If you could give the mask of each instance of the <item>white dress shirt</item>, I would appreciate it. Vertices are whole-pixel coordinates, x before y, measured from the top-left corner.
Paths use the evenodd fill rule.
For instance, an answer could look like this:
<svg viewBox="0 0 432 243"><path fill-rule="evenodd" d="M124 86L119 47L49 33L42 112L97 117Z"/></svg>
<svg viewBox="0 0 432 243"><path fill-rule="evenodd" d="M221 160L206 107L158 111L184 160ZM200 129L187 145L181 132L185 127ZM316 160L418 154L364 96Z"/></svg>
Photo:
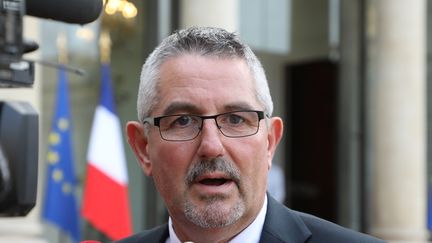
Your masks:
<svg viewBox="0 0 432 243"><path fill-rule="evenodd" d="M262 207L259 213L253 222L241 232L231 240L230 239L229 243L242 243L246 242L251 243L258 243L260 239L265 219L267 208L267 196L266 196ZM169 219L168 225L169 229L169 236L165 242L166 243L181 243L176 234L172 226L172 221L170 216Z"/></svg>

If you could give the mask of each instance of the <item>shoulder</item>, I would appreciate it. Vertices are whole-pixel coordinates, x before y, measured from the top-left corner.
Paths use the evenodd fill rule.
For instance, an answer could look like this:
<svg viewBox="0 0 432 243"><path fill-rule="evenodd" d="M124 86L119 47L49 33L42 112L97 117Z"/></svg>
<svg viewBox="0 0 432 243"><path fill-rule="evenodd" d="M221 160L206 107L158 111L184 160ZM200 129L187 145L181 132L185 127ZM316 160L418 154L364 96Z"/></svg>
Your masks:
<svg viewBox="0 0 432 243"><path fill-rule="evenodd" d="M292 210L294 214L298 215L302 220L311 232L311 236L308 242L322 242L324 238L326 242L347 242L370 243L382 243L386 241L384 241L373 237L341 226L309 214L304 213L295 211Z"/></svg>
<svg viewBox="0 0 432 243"><path fill-rule="evenodd" d="M373 237L338 225L315 216L290 209L286 207L269 196L267 212L261 242L286 242L287 239L294 239L294 242L301 242L314 243L327 242L340 243L344 242L363 243L382 243L385 242Z"/></svg>
<svg viewBox="0 0 432 243"><path fill-rule="evenodd" d="M149 230L145 230L141 232L128 237L118 241L115 242L117 243L138 243L155 242L164 243L168 237L169 233L168 232L168 228L167 224L165 224Z"/></svg>

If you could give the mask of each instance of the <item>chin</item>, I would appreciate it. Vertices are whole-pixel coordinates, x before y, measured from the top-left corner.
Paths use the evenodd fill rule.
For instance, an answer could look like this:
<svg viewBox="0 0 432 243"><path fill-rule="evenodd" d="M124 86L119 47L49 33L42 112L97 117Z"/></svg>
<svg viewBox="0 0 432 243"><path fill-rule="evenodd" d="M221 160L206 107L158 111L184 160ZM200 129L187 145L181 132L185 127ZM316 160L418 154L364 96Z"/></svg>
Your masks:
<svg viewBox="0 0 432 243"><path fill-rule="evenodd" d="M210 197L212 198L207 198L204 204L200 205L195 204L190 202L186 202L184 206L184 213L187 219L196 225L203 228L218 228L228 226L233 224L239 220L244 214L246 210L245 204L242 200L238 200L234 203L230 203L225 200L218 197Z"/></svg>

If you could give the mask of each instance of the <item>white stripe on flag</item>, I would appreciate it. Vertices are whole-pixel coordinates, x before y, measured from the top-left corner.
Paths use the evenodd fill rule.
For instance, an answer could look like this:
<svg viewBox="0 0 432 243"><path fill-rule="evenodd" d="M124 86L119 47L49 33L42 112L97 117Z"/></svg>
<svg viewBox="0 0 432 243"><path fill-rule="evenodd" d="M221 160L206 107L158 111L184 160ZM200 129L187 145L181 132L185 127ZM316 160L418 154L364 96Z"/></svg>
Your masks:
<svg viewBox="0 0 432 243"><path fill-rule="evenodd" d="M114 180L124 185L126 185L128 181L127 175L123 141L120 128L120 122L118 117L100 104L96 109L95 116L93 123L90 137L90 141L88 153L88 162Z"/></svg>

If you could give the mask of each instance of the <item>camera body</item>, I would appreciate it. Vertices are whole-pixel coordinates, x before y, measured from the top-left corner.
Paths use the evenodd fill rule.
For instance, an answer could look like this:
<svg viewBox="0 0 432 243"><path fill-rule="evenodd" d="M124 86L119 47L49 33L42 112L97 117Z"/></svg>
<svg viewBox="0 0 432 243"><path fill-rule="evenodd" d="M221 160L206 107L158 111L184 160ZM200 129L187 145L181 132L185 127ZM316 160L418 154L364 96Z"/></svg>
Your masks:
<svg viewBox="0 0 432 243"><path fill-rule="evenodd" d="M24 216L35 206L37 190L38 154L38 115L31 105L25 102L20 101L0 102L0 216Z"/></svg>
<svg viewBox="0 0 432 243"><path fill-rule="evenodd" d="M0 100L0 217L15 216L25 216L36 204L38 164L38 116L35 110L27 103L21 102L4 101ZM23 54L37 49L38 45L33 42L23 40L23 16L27 15L75 24L84 24L92 22L98 18L102 9L102 0L19 0L0 0L0 88L23 87L32 87L34 80L34 62L23 59Z"/></svg>
<svg viewBox="0 0 432 243"><path fill-rule="evenodd" d="M33 62L22 59L22 55L26 52L32 50L23 40L22 34L23 30L23 18L25 11L25 0L0 0L0 87L32 87L34 80L34 64Z"/></svg>
<svg viewBox="0 0 432 243"><path fill-rule="evenodd" d="M0 101L0 217L21 216L26 215L36 204L38 166L38 116L35 110L28 103L19 101ZM0 0L0 88L21 87L32 87L34 80L34 63L23 59L22 57L25 52L30 51L23 41L23 18L25 11L25 0Z"/></svg>

